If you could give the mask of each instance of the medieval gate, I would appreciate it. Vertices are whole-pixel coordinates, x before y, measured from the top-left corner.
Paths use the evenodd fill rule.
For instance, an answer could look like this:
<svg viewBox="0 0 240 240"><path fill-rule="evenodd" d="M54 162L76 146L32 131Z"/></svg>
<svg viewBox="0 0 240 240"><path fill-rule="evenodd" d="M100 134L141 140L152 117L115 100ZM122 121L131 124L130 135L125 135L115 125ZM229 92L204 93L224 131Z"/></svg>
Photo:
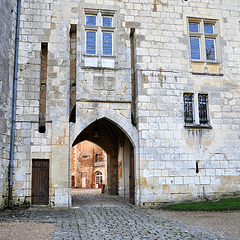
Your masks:
<svg viewBox="0 0 240 240"><path fill-rule="evenodd" d="M115 195L119 195L128 198L131 203L135 204L135 183L134 152L134 148L127 135L115 123L111 121L106 118L101 118L88 125L76 138L72 146L74 146L79 143L86 140L96 144L100 146L107 154L107 193Z"/></svg>

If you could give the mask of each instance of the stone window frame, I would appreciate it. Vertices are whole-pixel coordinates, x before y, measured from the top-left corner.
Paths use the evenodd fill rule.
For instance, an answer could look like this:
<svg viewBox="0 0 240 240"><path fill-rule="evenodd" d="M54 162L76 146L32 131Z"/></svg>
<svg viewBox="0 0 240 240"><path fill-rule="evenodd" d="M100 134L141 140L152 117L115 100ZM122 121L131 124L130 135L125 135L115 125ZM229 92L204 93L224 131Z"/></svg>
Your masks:
<svg viewBox="0 0 240 240"><path fill-rule="evenodd" d="M91 9L84 9L84 33L85 31L84 38L84 56L94 56L94 57L98 56L99 58L104 57L114 58L115 56L116 43L115 39L116 25L116 15L114 10ZM96 54L87 54L86 43L87 42L86 33L87 31L94 32L96 32ZM112 33L112 53L111 55L107 55L103 54L103 48L102 50L103 45L102 40L103 36L101 35L105 32L110 33ZM105 17L112 17L113 21L112 22L112 27L102 26L102 18ZM96 25L86 25L86 16L96 16Z"/></svg>
<svg viewBox="0 0 240 240"><path fill-rule="evenodd" d="M200 128L211 128L210 122L209 109L209 95L206 93L199 93L185 92L183 93L183 97L184 119L185 127ZM203 110L206 118L206 122L205 120L201 120L201 118L200 114L202 109L200 108L206 108ZM189 107L189 103L186 102L185 96L191 96L191 101L192 99L191 106ZM206 101L203 103L205 104L203 107L203 104L200 104L199 100L200 96L204 96ZM187 117L189 112L188 110L190 109L186 109L187 107L192 108L190 110L190 115L192 114L187 120Z"/></svg>
<svg viewBox="0 0 240 240"><path fill-rule="evenodd" d="M221 70L221 61L220 40L219 21L218 19L198 18L188 17L187 20L187 28L189 39L189 56L192 66L192 73L197 74L222 75ZM206 53L206 44L205 40L207 39L214 39L215 43L215 60L207 60ZM199 38L200 52L200 59L192 59L191 42L191 38ZM208 25L213 25L214 31L213 33L205 33L204 28L204 24ZM199 31L197 32L190 31L190 26L191 22L193 24L198 24L199 26Z"/></svg>

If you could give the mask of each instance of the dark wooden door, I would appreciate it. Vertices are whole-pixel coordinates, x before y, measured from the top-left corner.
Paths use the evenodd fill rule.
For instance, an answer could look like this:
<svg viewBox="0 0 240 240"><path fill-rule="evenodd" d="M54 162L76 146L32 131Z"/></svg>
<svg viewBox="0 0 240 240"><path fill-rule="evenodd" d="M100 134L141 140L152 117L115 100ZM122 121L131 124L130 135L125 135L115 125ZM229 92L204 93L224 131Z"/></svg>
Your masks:
<svg viewBox="0 0 240 240"><path fill-rule="evenodd" d="M49 160L43 159L33 159L32 162L32 204L39 205L47 205L49 202Z"/></svg>
<svg viewBox="0 0 240 240"><path fill-rule="evenodd" d="M134 167L134 150L131 146L130 155L130 168L129 185L129 202L133 204L135 204L135 184Z"/></svg>

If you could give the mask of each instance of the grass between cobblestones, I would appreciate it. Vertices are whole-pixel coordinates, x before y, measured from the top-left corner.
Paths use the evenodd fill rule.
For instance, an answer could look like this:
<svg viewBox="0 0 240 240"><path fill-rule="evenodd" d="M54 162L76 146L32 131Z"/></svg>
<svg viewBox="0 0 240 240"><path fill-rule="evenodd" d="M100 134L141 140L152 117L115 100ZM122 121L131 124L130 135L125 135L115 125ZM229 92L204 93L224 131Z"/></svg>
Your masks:
<svg viewBox="0 0 240 240"><path fill-rule="evenodd" d="M200 202L184 203L178 204L168 205L161 207L162 209L180 211L217 211L236 210L240 210L240 198L226 198L218 201L206 201Z"/></svg>

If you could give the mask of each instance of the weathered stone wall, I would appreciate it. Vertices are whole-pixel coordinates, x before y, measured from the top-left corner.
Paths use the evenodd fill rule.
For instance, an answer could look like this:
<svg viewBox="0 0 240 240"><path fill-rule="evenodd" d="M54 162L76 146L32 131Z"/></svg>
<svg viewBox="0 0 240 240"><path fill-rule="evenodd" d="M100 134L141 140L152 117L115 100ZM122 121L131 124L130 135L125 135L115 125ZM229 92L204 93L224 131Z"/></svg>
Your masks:
<svg viewBox="0 0 240 240"><path fill-rule="evenodd" d="M131 0L121 2L121 12L125 13L126 25L139 23L135 31L137 40L136 52L137 58L137 63L138 100L137 107L140 152L140 186L141 204L175 201L194 199L203 195L203 186L207 195L221 195L239 193L240 171L239 173L240 159L239 149L240 145L239 132L240 128L239 121L240 112L239 95L240 88L239 81L239 60L238 56L239 44L239 15L239 1L147 1L143 4ZM190 59L190 51L188 31L188 21L190 17L205 19L217 19L219 26L219 43L216 47L219 55L219 63L215 64L221 69L215 74L211 74L210 70L204 73L194 74L193 64ZM211 128L189 128L185 127L184 119L183 92L208 94L209 102L209 118ZM199 166L199 173L196 173L196 160Z"/></svg>
<svg viewBox="0 0 240 240"><path fill-rule="evenodd" d="M9 1L5 0L0 2L0 19L1 25L0 36L1 36L0 47L0 107L0 166L0 206L2 209L6 203L7 196L9 163L10 153L11 122L12 96L13 69L14 57L15 28L16 18L16 1Z"/></svg>
<svg viewBox="0 0 240 240"><path fill-rule="evenodd" d="M65 0L33 2L29 0L22 0L19 64L19 75L17 113L17 141L15 159L14 193L16 202L30 201L31 191L31 158L50 158L50 202L56 206L70 206L71 168L71 145L80 132L97 119L105 117L117 125L129 138L135 148L135 167L136 203L142 206L157 203L195 199L202 195L204 186L207 195L219 195L239 193L240 128L239 117L240 102L239 69L239 10L239 0L227 1L193 0L189 1L159 0L121 0L89 0L84 2ZM114 15L114 57L90 57L85 54L85 40L84 12L91 9L97 12L104 11ZM188 29L188 18L213 19L217 21L219 28L217 49L219 60L216 64L199 63L191 62ZM185 92L197 94L201 93L208 94L209 127L198 126L186 127L184 121L183 95ZM48 42L48 48L46 127L46 133L38 133L41 42ZM76 24L77 43L76 54L76 123L69 123L70 65L70 33L71 24ZM133 76L131 69L135 71L136 115L137 130L132 124L131 114L133 94L132 87ZM129 36L134 33L134 44ZM199 173L195 170L198 161ZM131 63L131 51L134 56Z"/></svg>

